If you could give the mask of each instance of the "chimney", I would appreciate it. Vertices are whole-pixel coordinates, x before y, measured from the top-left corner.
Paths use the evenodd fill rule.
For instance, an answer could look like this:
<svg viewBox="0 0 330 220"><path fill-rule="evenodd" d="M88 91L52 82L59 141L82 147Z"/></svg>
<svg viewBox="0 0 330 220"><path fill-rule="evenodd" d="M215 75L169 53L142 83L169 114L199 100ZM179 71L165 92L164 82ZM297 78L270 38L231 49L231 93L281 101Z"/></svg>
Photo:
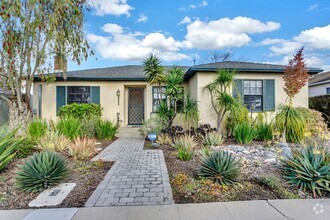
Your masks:
<svg viewBox="0 0 330 220"><path fill-rule="evenodd" d="M67 61L64 55L58 54L54 57L54 73L65 72L67 71Z"/></svg>

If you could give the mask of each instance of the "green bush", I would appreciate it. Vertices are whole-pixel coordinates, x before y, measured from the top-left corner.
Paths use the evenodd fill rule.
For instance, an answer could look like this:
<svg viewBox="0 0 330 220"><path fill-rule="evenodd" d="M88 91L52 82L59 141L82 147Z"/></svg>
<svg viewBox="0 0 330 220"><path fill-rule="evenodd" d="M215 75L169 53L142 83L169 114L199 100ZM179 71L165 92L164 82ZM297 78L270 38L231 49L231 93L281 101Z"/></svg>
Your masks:
<svg viewBox="0 0 330 220"><path fill-rule="evenodd" d="M28 126L28 136L33 140L37 140L45 134L48 129L48 124L46 120L38 119L31 121Z"/></svg>
<svg viewBox="0 0 330 220"><path fill-rule="evenodd" d="M81 119L81 136L85 137L94 138L96 137L96 134L97 124L100 120L100 118L96 117L90 117L92 118L87 118Z"/></svg>
<svg viewBox="0 0 330 220"><path fill-rule="evenodd" d="M75 103L71 104L61 107L58 114L59 114L60 117L72 117L81 119L86 118L97 117L101 117L102 113L102 109L100 105L98 104L84 104L86 103L80 104Z"/></svg>
<svg viewBox="0 0 330 220"><path fill-rule="evenodd" d="M108 120L99 120L96 124L96 137L100 140L112 140L116 133L117 133L118 127L117 125Z"/></svg>
<svg viewBox="0 0 330 220"><path fill-rule="evenodd" d="M25 139L25 140L21 142L18 146L16 152L16 156L14 157L21 159L21 158L25 158L33 154L35 150L35 141L33 141L29 139Z"/></svg>
<svg viewBox="0 0 330 220"><path fill-rule="evenodd" d="M192 159L194 154L194 152L193 148L189 147L181 147L177 149L178 157L180 160L184 161L188 161Z"/></svg>
<svg viewBox="0 0 330 220"><path fill-rule="evenodd" d="M67 161L58 154L54 152L48 151L44 151L37 153L33 154L23 165L19 165L17 173L15 178L16 182L16 186L19 190L27 192L37 192L42 191L47 188L55 186L62 182L66 178L68 174L68 170Z"/></svg>
<svg viewBox="0 0 330 220"><path fill-rule="evenodd" d="M326 122L329 128L330 128L330 96L328 95L321 95L323 96L319 96L311 97L309 99L309 108L316 110L322 113L322 115Z"/></svg>
<svg viewBox="0 0 330 220"><path fill-rule="evenodd" d="M61 134L72 140L80 136L82 131L82 127L81 120L77 119L79 118L67 117L69 118L60 118L56 125L57 129L59 132Z"/></svg>
<svg viewBox="0 0 330 220"><path fill-rule="evenodd" d="M216 151L208 157L204 158L199 172L199 176L203 178L210 179L214 182L219 183L217 184L225 185L232 184L236 182L240 172L239 165L237 161L235 160L234 156L226 151Z"/></svg>
<svg viewBox="0 0 330 220"><path fill-rule="evenodd" d="M241 101L239 100L236 105L229 113L227 118L227 122L226 126L228 131L228 135L234 134L233 133L236 125L249 122L249 120L250 122L248 109L244 106L243 105Z"/></svg>
<svg viewBox="0 0 330 220"><path fill-rule="evenodd" d="M291 184L296 186L306 191L310 190L313 194L315 198L317 192L320 196L324 192L330 192L330 155L329 151L325 148L318 147L314 147L310 146L299 150L294 151L292 157L282 160L282 170L283 178Z"/></svg>
<svg viewBox="0 0 330 220"><path fill-rule="evenodd" d="M15 151L18 147L25 139L26 138L15 139L15 136L18 130L18 128L17 128L5 136L0 140L0 171L6 167L15 156Z"/></svg>
<svg viewBox="0 0 330 220"><path fill-rule="evenodd" d="M272 140L273 136L273 127L271 123L263 122L262 123L258 123L256 126L256 130L257 134L256 135L258 140L265 141L267 141Z"/></svg>
<svg viewBox="0 0 330 220"><path fill-rule="evenodd" d="M239 124L235 127L234 132L234 136L236 141L241 144L248 144L252 142L256 136L256 132L251 125L251 124L246 122L246 123Z"/></svg>

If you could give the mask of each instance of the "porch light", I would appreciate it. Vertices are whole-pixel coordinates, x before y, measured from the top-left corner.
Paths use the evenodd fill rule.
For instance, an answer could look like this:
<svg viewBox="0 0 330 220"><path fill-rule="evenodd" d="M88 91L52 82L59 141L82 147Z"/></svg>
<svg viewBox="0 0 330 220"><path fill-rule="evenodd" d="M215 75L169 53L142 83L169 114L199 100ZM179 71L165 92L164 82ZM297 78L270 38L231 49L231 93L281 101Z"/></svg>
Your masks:
<svg viewBox="0 0 330 220"><path fill-rule="evenodd" d="M118 103L118 107L120 104L120 90L118 88L116 95L117 93Z"/></svg>

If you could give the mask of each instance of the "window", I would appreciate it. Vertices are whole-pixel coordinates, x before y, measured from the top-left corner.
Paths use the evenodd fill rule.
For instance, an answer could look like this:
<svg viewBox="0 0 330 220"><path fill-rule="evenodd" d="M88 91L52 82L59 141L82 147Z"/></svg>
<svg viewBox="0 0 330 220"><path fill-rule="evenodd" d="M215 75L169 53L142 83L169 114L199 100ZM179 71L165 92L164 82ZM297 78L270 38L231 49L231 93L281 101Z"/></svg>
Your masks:
<svg viewBox="0 0 330 220"><path fill-rule="evenodd" d="M166 87L164 86L161 87L161 92L162 96L160 100L160 94L159 87L153 87L153 112L157 112L157 110L159 106L161 101L167 101L166 96L165 91L166 93Z"/></svg>
<svg viewBox="0 0 330 220"><path fill-rule="evenodd" d="M263 81L261 80L244 80L244 86L243 90L244 100L244 104L249 110L254 111L262 111L263 109Z"/></svg>
<svg viewBox="0 0 330 220"><path fill-rule="evenodd" d="M327 88L326 89L326 94L330 94L330 87L329 87Z"/></svg>
<svg viewBox="0 0 330 220"><path fill-rule="evenodd" d="M78 103L78 104L85 103L90 103L91 101L91 87L87 86L68 86L67 89L67 104Z"/></svg>

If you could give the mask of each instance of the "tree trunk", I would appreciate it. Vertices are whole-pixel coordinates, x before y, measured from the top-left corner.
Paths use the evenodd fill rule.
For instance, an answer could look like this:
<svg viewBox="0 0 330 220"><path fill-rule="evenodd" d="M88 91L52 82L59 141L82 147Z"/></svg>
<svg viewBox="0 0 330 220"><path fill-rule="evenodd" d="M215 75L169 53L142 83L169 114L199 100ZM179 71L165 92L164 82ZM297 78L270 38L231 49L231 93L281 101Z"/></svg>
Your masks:
<svg viewBox="0 0 330 220"><path fill-rule="evenodd" d="M8 98L8 100L5 100L8 102L9 108L9 127L10 129L14 129L19 126L20 126L20 128L18 132L19 134L23 134L24 130L31 119L32 118L32 114L31 110L26 102L22 102L22 106L21 110L18 106L18 102L16 98Z"/></svg>
<svg viewBox="0 0 330 220"><path fill-rule="evenodd" d="M218 115L217 113L217 132L222 135L222 130L221 126L222 122L222 118L219 113Z"/></svg>

